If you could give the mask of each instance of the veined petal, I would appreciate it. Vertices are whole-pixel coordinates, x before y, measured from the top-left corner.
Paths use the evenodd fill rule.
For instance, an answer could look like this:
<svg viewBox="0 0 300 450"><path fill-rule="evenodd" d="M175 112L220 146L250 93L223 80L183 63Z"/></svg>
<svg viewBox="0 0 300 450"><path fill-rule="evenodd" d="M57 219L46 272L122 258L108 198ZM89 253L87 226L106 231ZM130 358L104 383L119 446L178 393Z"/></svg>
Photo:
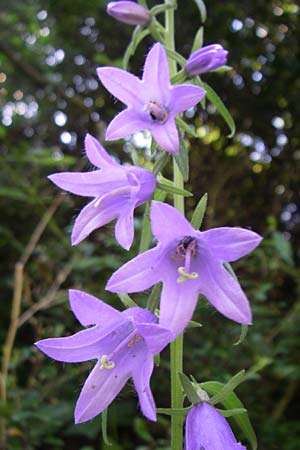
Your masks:
<svg viewBox="0 0 300 450"><path fill-rule="evenodd" d="M156 123L149 124L149 129L158 145L166 151L173 153L178 153L179 149L179 137L177 128L175 122L174 118L170 118L163 124L154 124Z"/></svg>
<svg viewBox="0 0 300 450"><path fill-rule="evenodd" d="M119 190L119 193L110 192L99 199L94 200L82 209L74 224L71 237L72 245L76 245L89 235L92 231L105 225L119 216L119 215L124 209L131 198L131 192L132 188L129 186Z"/></svg>
<svg viewBox="0 0 300 450"><path fill-rule="evenodd" d="M143 90L141 80L135 76L124 70L112 67L101 67L97 69L97 73L100 80L105 87L111 94L130 107L141 108L143 104L142 98L142 94Z"/></svg>
<svg viewBox="0 0 300 450"><path fill-rule="evenodd" d="M139 255L124 265L113 274L106 285L106 290L113 292L138 292L147 289L160 281L161 274L159 268L159 266L163 259L164 254L162 249L158 246Z"/></svg>
<svg viewBox="0 0 300 450"><path fill-rule="evenodd" d="M149 96L149 100L157 100L165 105L169 103L170 93L170 87L171 89L170 81L169 66L168 61L165 50L160 43L156 43L150 50L146 58L144 68L142 82L143 80L144 88L148 90L143 94Z"/></svg>
<svg viewBox="0 0 300 450"><path fill-rule="evenodd" d="M107 129L106 134L106 140L116 140L121 138L126 137L138 131L143 130L147 127L147 122L135 111L131 109L126 109L118 114L110 123Z"/></svg>
<svg viewBox="0 0 300 450"><path fill-rule="evenodd" d="M90 162L95 166L99 168L105 168L110 169L115 167L119 167L119 164L114 161L101 144L98 140L88 133L85 138L85 148L86 154Z"/></svg>
<svg viewBox="0 0 300 450"><path fill-rule="evenodd" d="M181 212L180 212L175 208L165 203L160 202L156 201L152 201L151 206L151 224L152 232L156 239L160 242L165 243L170 242L170 240L176 240L176 238L182 238L185 236L196 236L196 233L194 229Z"/></svg>
<svg viewBox="0 0 300 450"><path fill-rule="evenodd" d="M205 95L206 91L202 88L197 86L191 85L178 85L172 87L171 96L171 101L169 107L172 112L175 115L188 109L200 102Z"/></svg>
<svg viewBox="0 0 300 450"><path fill-rule="evenodd" d="M133 216L135 205L134 201L133 204L128 206L123 212L121 212L116 222L115 229L115 237L118 242L124 249L129 250L132 244L134 236L134 227Z"/></svg>
<svg viewBox="0 0 300 450"><path fill-rule="evenodd" d="M235 261L249 253L258 246L262 239L262 237L253 231L237 227L222 227L218 228L215 228L201 233L201 239L203 239L211 251L214 255L214 257L227 262Z"/></svg>
<svg viewBox="0 0 300 450"><path fill-rule="evenodd" d="M135 366L132 373L132 376L134 383L135 388L137 392L141 409L145 417L147 417L149 420L156 421L156 409L150 386L150 380L153 370L153 357L150 353L146 352L143 355L143 360L138 362L140 363Z"/></svg>
<svg viewBox="0 0 300 450"><path fill-rule="evenodd" d="M38 341L35 345L44 353L48 356L58 361L66 362L70 363L81 362L99 358L103 354L110 354L116 346L125 339L127 335L131 332L133 327L131 322L122 316L115 324L105 328L98 326L81 331L71 336L59 338L51 338Z"/></svg>
<svg viewBox="0 0 300 450"><path fill-rule="evenodd" d="M252 322L252 316L249 304L245 294L236 280L228 272L223 266L221 262L210 255L209 252L205 252L205 255L199 257L198 268L199 277L198 280L200 288L200 292L205 295L209 302L223 315L239 323L250 325Z"/></svg>
<svg viewBox="0 0 300 450"><path fill-rule="evenodd" d="M141 323L136 325L137 329L139 333L144 339L147 347L150 352L154 355L161 352L168 344L168 343L172 341L174 337L169 328L164 328L154 323Z"/></svg>
<svg viewBox="0 0 300 450"><path fill-rule="evenodd" d="M204 402L193 407L188 414L186 422L185 445L186 450L201 450L202 448L206 450L246 450L245 447L237 442L226 420L217 410L207 403Z"/></svg>
<svg viewBox="0 0 300 450"><path fill-rule="evenodd" d="M99 360L87 379L79 396L75 409L75 422L76 424L88 421L103 411L114 399L119 393L131 375L131 370L127 360L128 358L127 352L121 354L121 352L110 362L114 363L114 368L110 369L101 368L101 360Z"/></svg>
<svg viewBox="0 0 300 450"><path fill-rule="evenodd" d="M120 166L118 167L111 167L110 170L97 170L90 172L67 172L53 174L47 177L59 187L74 194L90 197L97 197L127 184L127 180L126 171Z"/></svg>
<svg viewBox="0 0 300 450"><path fill-rule="evenodd" d="M96 325L108 326L109 323L122 319L122 314L104 302L93 296L82 291L78 290L71 289L69 292L69 299L71 308L75 316L81 325L85 326Z"/></svg>

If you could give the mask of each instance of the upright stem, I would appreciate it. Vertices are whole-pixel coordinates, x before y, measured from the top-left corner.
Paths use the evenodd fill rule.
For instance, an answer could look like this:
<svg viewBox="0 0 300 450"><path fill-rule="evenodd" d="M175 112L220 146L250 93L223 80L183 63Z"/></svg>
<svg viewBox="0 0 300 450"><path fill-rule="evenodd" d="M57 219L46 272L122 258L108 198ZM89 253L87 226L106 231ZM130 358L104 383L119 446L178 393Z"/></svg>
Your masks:
<svg viewBox="0 0 300 450"><path fill-rule="evenodd" d="M183 394L178 373L183 371L183 334L181 334L171 344L171 408L182 408L183 404ZM172 416L171 421L171 450L183 450L183 416ZM175 52L174 29L174 9L171 8L165 11L165 25L166 29L165 42L167 47ZM174 182L177 187L183 188L183 180L179 169L174 158ZM174 195L174 206L184 214L184 200L182 196L178 195ZM176 62L169 57L170 73L171 78L176 75L177 71ZM173 0L165 0L165 5L174 3Z"/></svg>

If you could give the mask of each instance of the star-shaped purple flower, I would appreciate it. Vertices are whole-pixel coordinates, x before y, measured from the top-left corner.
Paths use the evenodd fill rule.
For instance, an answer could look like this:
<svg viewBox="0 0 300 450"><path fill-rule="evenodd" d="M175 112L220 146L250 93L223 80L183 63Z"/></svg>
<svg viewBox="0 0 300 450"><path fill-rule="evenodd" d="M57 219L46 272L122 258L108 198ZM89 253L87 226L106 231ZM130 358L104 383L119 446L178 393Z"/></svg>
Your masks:
<svg viewBox="0 0 300 450"><path fill-rule="evenodd" d="M108 127L106 134L106 140L114 140L125 137L135 132L145 129L149 129L158 145L167 151L177 153L179 149L179 137L175 122L176 115L188 109L198 103L205 96L205 89L192 85L181 85L171 86L168 62L165 51L161 44L157 43L151 49L146 58L142 80L126 71L112 67L102 67L97 69L97 73L101 81L108 91L129 107L116 116Z"/></svg>
<svg viewBox="0 0 300 450"><path fill-rule="evenodd" d="M181 332L191 319L196 305L199 293L203 294L216 309L225 316L237 322L244 324L251 324L252 317L248 301L239 284L228 271L224 268L223 263L237 260L252 251L260 242L262 238L257 234L251 231L236 227L221 227L202 232L195 230L179 211L167 204L153 201L151 209L151 220L152 232L159 244L154 248L141 254L127 263L114 273L108 282L106 289L113 292L136 292L144 290L161 281L163 285L160 304L160 324L172 330L176 335Z"/></svg>
<svg viewBox="0 0 300 450"><path fill-rule="evenodd" d="M186 422L185 443L185 450L246 450L246 447L236 441L235 437L232 432L230 427L226 420L217 410L207 403L204 402L193 407L188 414Z"/></svg>
<svg viewBox="0 0 300 450"><path fill-rule="evenodd" d="M81 291L75 290L69 290L69 296L71 309L81 325L89 328L67 337L46 339L39 341L35 344L40 350L53 359L64 362L74 363L97 359L97 363L85 382L77 402L75 410L75 423L85 422L93 418L104 410L118 394L130 377L132 377L142 411L147 418L156 421L156 410L150 387L150 379L153 369L153 355L160 352L171 340L170 332L156 324L157 318L149 311L136 307L120 312L94 297Z"/></svg>
<svg viewBox="0 0 300 450"><path fill-rule="evenodd" d="M155 177L147 170L140 167L120 165L112 159L100 143L88 133L85 140L86 153L90 162L100 170L83 173L69 172L52 174L48 178L59 187L69 192L79 195L95 198L83 208L76 220L73 228L71 237L72 245L76 245L89 235L92 231L105 225L116 218L115 236L120 245L127 250L131 247L134 235L133 213L135 208L143 203L151 197L155 189L156 183Z"/></svg>

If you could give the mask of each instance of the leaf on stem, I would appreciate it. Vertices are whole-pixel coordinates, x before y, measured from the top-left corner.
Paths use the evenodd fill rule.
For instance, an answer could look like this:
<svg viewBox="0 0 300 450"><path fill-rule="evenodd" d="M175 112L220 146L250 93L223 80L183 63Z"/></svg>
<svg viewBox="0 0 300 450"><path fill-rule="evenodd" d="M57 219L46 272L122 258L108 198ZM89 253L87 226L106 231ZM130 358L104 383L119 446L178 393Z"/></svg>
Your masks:
<svg viewBox="0 0 300 450"><path fill-rule="evenodd" d="M123 304L126 308L135 307L137 307L138 306L127 293L117 293L118 296Z"/></svg>
<svg viewBox="0 0 300 450"><path fill-rule="evenodd" d="M199 10L202 22L203 24L206 21L207 15L206 7L204 2L202 1L204 0L194 0Z"/></svg>
<svg viewBox="0 0 300 450"><path fill-rule="evenodd" d="M172 416L183 416L187 415L191 408L192 407L188 407L186 408L157 408L157 413L160 414Z"/></svg>
<svg viewBox="0 0 300 450"><path fill-rule="evenodd" d="M106 408L101 414L101 426L102 436L104 443L108 446L112 446L112 443L109 441L107 431L107 418L108 408Z"/></svg>
<svg viewBox="0 0 300 450"><path fill-rule="evenodd" d="M201 198L198 203L193 213L193 215L191 221L192 226L197 230L201 227L206 210L207 205L208 195L206 192Z"/></svg>
<svg viewBox="0 0 300 450"><path fill-rule="evenodd" d="M187 376L183 373L180 373L179 371L178 376L179 376L182 387L186 395L191 403L196 404L200 402L201 400L199 397L193 384Z"/></svg>
<svg viewBox="0 0 300 450"><path fill-rule="evenodd" d="M189 161L188 154L184 141L183 137L180 135L179 141L180 139L179 151L178 153L173 155L175 159L182 176L184 182L188 181L189 177Z"/></svg>
<svg viewBox="0 0 300 450"><path fill-rule="evenodd" d="M152 171L155 176L156 176L160 173L167 164L169 160L170 156L170 154L166 152L162 152L155 162Z"/></svg>
<svg viewBox="0 0 300 450"><path fill-rule="evenodd" d="M235 375L225 384L224 384L222 389L210 399L210 404L214 405L221 402L244 380L245 374L245 370L242 370Z"/></svg>
<svg viewBox="0 0 300 450"><path fill-rule="evenodd" d="M202 47L203 43L204 28L202 25L198 30L195 36L191 52L191 54Z"/></svg>
<svg viewBox="0 0 300 450"><path fill-rule="evenodd" d="M132 35L132 39L127 48L124 55L123 60L123 66L124 70L128 70L128 64L130 59L134 54L138 45L146 36L150 34L150 32L148 29L144 29L142 26L138 25L135 29Z"/></svg>

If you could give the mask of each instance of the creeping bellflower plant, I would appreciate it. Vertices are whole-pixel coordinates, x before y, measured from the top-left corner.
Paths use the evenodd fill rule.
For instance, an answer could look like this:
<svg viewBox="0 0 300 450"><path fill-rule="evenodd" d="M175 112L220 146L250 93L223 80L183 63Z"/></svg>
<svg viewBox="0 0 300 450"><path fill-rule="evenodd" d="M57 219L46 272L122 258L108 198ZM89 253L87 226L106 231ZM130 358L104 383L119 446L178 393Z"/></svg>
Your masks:
<svg viewBox="0 0 300 450"><path fill-rule="evenodd" d="M205 96L205 91L200 87L192 85L181 85L171 86L170 81L169 66L165 51L161 44L157 43L151 49L146 58L142 80L126 71L112 67L102 67L97 69L97 73L101 81L108 91L129 107L118 114L109 125L106 134L106 140L114 140L125 137L140 130L148 129L152 134L158 145L168 152L177 153L179 149L179 136L175 121L175 116L195 105Z"/></svg>
<svg viewBox="0 0 300 450"><path fill-rule="evenodd" d="M191 54L186 63L185 68L189 75L198 75L218 68L226 64L227 59L228 51L223 48L220 44L212 44L199 49Z"/></svg>
<svg viewBox="0 0 300 450"><path fill-rule="evenodd" d="M203 402L192 407L188 414L186 421L185 440L185 450L248 450L244 446L237 442L226 419L213 407L209 403Z"/></svg>
<svg viewBox="0 0 300 450"><path fill-rule="evenodd" d="M129 378L132 378L136 389L143 414L150 420L156 421L156 410L150 387L150 379L153 369L153 355L161 351L170 340L170 332L156 324L157 320L153 313L138 307L134 307L120 312L94 297L81 291L71 290L69 296L71 309L82 326L90 327L69 337L44 339L34 344L44 353L55 360L70 363L82 362L97 359L97 363L85 382L77 402L75 410L75 423L81 423L91 419L103 411L114 400Z"/></svg>
<svg viewBox="0 0 300 450"><path fill-rule="evenodd" d="M151 221L152 233L158 241L158 245L133 259L115 272L108 282L107 289L113 292L136 292L144 290L161 281L163 285L160 304L160 324L170 328L176 335L181 332L191 319L199 294L204 294L212 305L223 315L241 324L251 324L252 320L250 307L247 299L239 284L231 274L224 268L223 263L234 261L251 252L261 242L261 237L252 231L236 227L221 227L202 232L195 230L179 211L171 206L158 202L152 202L151 215Z"/></svg>
<svg viewBox="0 0 300 450"><path fill-rule="evenodd" d="M109 2L107 6L107 13L119 21L131 25L145 25L150 20L151 16L149 11L142 6L138 4L133 1L116 1L114 2Z"/></svg>
<svg viewBox="0 0 300 450"><path fill-rule="evenodd" d="M72 245L76 245L89 235L92 231L116 219L115 234L117 240L122 247L128 250L132 243L134 235L133 213L135 208L150 198L154 191L156 183L154 176L147 169L131 166L121 165L114 161L96 139L88 134L85 139L85 148L88 159L99 170L84 173L68 172L50 175L49 179L59 187L74 194L95 198L82 209L74 224L71 238Z"/></svg>

